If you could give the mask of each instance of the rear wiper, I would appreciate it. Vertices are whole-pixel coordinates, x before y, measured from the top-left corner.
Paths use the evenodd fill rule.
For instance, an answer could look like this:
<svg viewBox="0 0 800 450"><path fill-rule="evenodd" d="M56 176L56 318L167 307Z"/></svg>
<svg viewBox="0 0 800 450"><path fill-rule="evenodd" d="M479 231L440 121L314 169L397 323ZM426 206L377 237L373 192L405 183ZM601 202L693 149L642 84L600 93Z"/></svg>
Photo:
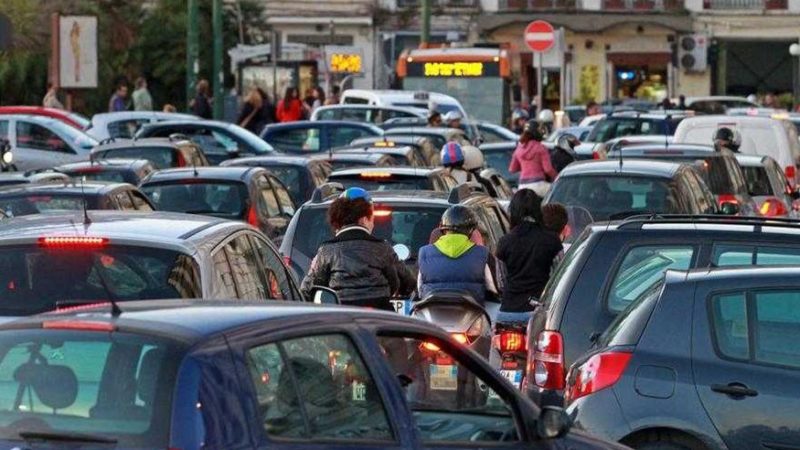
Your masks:
<svg viewBox="0 0 800 450"><path fill-rule="evenodd" d="M115 444L119 441L117 439L95 434L54 431L23 431L18 433L20 437L27 441L28 440L60 441L63 442L83 442L90 443Z"/></svg>

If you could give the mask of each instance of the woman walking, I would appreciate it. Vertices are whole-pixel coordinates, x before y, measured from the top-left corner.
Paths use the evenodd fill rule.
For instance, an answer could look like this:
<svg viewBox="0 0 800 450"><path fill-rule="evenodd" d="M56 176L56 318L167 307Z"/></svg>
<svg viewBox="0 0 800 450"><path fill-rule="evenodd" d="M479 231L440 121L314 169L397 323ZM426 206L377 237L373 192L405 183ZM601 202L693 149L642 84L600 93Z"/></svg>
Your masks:
<svg viewBox="0 0 800 450"><path fill-rule="evenodd" d="M278 103L276 110L276 117L279 122L290 122L302 120L306 107L300 99L299 96L299 90L295 87L287 87L283 98Z"/></svg>
<svg viewBox="0 0 800 450"><path fill-rule="evenodd" d="M549 151L541 142L544 136L541 125L535 120L531 120L526 123L517 146L513 153L511 162L509 166L509 173L515 173L520 172L519 189L531 189L541 197L545 196L550 187L550 182L558 175L551 162Z"/></svg>

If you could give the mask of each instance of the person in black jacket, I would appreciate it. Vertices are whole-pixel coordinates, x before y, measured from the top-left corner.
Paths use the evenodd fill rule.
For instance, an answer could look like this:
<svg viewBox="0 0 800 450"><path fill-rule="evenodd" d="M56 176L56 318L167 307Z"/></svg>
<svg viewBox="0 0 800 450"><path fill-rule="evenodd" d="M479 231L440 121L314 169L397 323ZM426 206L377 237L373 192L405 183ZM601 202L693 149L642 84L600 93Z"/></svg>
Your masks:
<svg viewBox="0 0 800 450"><path fill-rule="evenodd" d="M371 233L374 225L372 201L368 193L362 188L352 187L346 190L332 204L328 213L329 222L335 232L335 237L323 243L311 263L309 270L301 284L301 292L309 299L314 286L328 287L336 291L342 304L353 306L362 306L394 311L390 301L393 295L408 295L413 291L416 281L404 264L400 262L392 247L385 241L374 237Z"/></svg>
<svg viewBox="0 0 800 450"><path fill-rule="evenodd" d="M577 160L577 155L574 148L580 145L580 141L573 135L568 133L563 133L557 140L553 151L551 155L551 162L556 172L560 173L568 165Z"/></svg>
<svg viewBox="0 0 800 450"><path fill-rule="evenodd" d="M511 322L526 321L535 306L530 300L538 300L549 278L553 261L563 248L558 235L544 227L541 206L542 199L533 190L521 189L512 198L509 206L511 231L500 239L497 247L496 256L505 268L505 289L503 290L500 311L497 318L497 322Z"/></svg>
<svg viewBox="0 0 800 450"><path fill-rule="evenodd" d="M193 114L203 119L212 119L212 109L210 104L209 95L210 90L209 87L209 83L205 78L198 81L196 88L196 96L190 103L190 109Z"/></svg>

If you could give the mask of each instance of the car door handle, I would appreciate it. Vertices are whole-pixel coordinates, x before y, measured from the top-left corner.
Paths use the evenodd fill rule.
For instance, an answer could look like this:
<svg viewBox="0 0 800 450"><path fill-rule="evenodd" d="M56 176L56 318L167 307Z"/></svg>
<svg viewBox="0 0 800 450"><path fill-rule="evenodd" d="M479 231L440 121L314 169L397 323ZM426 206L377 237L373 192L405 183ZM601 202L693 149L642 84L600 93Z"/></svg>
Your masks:
<svg viewBox="0 0 800 450"><path fill-rule="evenodd" d="M758 395L757 391L749 388L745 385L740 383L730 383L726 385L716 384L711 385L711 390L715 392L721 393L735 397L754 397Z"/></svg>

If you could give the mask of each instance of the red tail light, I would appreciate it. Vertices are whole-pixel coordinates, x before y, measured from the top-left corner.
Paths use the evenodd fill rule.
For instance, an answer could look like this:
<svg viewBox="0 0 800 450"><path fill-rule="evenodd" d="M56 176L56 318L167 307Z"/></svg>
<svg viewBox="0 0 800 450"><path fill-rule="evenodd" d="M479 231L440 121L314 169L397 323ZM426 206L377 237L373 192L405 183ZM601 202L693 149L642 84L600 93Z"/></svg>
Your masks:
<svg viewBox="0 0 800 450"><path fill-rule="evenodd" d="M568 401L573 401L581 397L592 394L609 387L616 383L624 372L628 364L632 354L628 352L607 352L592 356L589 360L576 369L576 373L574 381L571 385L567 395Z"/></svg>
<svg viewBox="0 0 800 450"><path fill-rule="evenodd" d="M528 359L534 366L534 383L538 386L545 389L559 390L564 389L565 385L564 354L563 356L563 338L560 332L554 331L542 331L537 337L533 357Z"/></svg>
<svg viewBox="0 0 800 450"><path fill-rule="evenodd" d="M460 344L464 345L468 345L470 341L468 337L465 333L452 333L451 335L454 339L456 341Z"/></svg>
<svg viewBox="0 0 800 450"><path fill-rule="evenodd" d="M252 206L248 208L247 216L247 220L246 218L247 223L255 227L259 227L259 222L257 212L255 207Z"/></svg>
<svg viewBox="0 0 800 450"><path fill-rule="evenodd" d="M392 213L393 212L389 209L383 208L379 209L374 209L373 214L374 217L379 218L383 218L390 217Z"/></svg>
<svg viewBox="0 0 800 450"><path fill-rule="evenodd" d="M526 350L526 337L524 333L513 331L504 331L499 334L499 348L501 352L520 352Z"/></svg>
<svg viewBox="0 0 800 450"><path fill-rule="evenodd" d="M771 217L780 217L785 216L789 213L786 207L781 201L776 198L767 198L762 204L759 209L762 216Z"/></svg>
<svg viewBox="0 0 800 450"><path fill-rule="evenodd" d="M592 154L592 159L594 160L598 160L600 159L600 155L599 152L595 151L593 151Z"/></svg>
<svg viewBox="0 0 800 450"><path fill-rule="evenodd" d="M438 352L440 351L440 347L432 342L424 341L420 346L422 349L431 352Z"/></svg>
<svg viewBox="0 0 800 450"><path fill-rule="evenodd" d="M60 321L47 321L42 323L42 328L46 329L65 330L97 331L114 331L115 327L113 324L104 322L83 321L75 320L62 320Z"/></svg>
<svg viewBox="0 0 800 450"><path fill-rule="evenodd" d="M732 203L738 205L739 201L734 194L720 194L718 197L718 203L720 207L725 203Z"/></svg>
<svg viewBox="0 0 800 450"><path fill-rule="evenodd" d="M794 165L790 165L785 167L785 175L787 179L791 182L793 182L795 178L796 174L796 168Z"/></svg>
<svg viewBox="0 0 800 450"><path fill-rule="evenodd" d="M186 160L182 153L183 152L178 151L177 153L176 164L177 167L184 167L187 165Z"/></svg>
<svg viewBox="0 0 800 450"><path fill-rule="evenodd" d="M291 257L289 256L283 256L283 262L286 267L291 267L291 262L292 264Z"/></svg>
<svg viewBox="0 0 800 450"><path fill-rule="evenodd" d="M104 246L110 241L106 238L100 237L72 236L48 236L46 237L40 237L38 240L39 245L43 247L56 248L75 248L98 247Z"/></svg>

